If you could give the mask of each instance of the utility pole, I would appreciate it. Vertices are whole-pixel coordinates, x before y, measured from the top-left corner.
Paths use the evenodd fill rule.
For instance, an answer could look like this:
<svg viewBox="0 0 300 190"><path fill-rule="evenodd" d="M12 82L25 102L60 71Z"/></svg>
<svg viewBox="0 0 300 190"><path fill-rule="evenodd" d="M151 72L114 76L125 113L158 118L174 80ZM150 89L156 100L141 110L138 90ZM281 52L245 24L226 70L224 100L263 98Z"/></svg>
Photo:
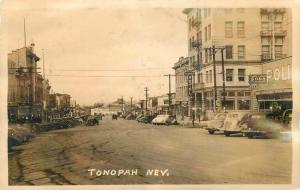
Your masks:
<svg viewBox="0 0 300 190"><path fill-rule="evenodd" d="M174 75L168 74L163 76L167 76L169 79L169 88L168 99L169 111L168 109L170 116L171 114L171 100L172 102L171 97L171 76L176 76Z"/></svg>
<svg viewBox="0 0 300 190"><path fill-rule="evenodd" d="M24 32L24 47L26 47L26 28L25 17L24 19L24 24L23 22Z"/></svg>
<svg viewBox="0 0 300 190"><path fill-rule="evenodd" d="M222 90L223 88L222 93L223 99L222 103L222 107L225 107L226 110L225 104L226 100L225 87L225 76L224 61L224 48L221 49L222 66L222 80L223 78L222 83L223 81L222 86Z"/></svg>
<svg viewBox="0 0 300 190"><path fill-rule="evenodd" d="M214 83L214 110L216 113L216 107L217 97L217 93L216 78L216 70L215 55L216 52L215 51L215 46L214 44L212 48L213 56L213 67Z"/></svg>
<svg viewBox="0 0 300 190"><path fill-rule="evenodd" d="M144 114L147 114L147 105L148 97L148 93L149 89L147 87L144 89L145 93L146 100L145 103L145 109L146 113Z"/></svg>
<svg viewBox="0 0 300 190"><path fill-rule="evenodd" d="M130 103L131 115L132 113L132 99L134 98L130 97Z"/></svg>

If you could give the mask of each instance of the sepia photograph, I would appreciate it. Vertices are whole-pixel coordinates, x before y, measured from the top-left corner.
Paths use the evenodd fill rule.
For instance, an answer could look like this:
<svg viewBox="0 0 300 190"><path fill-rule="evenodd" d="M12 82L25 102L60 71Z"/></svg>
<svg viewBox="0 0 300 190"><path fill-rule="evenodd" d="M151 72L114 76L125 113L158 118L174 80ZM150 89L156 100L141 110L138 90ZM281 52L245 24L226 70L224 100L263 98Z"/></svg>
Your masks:
<svg viewBox="0 0 300 190"><path fill-rule="evenodd" d="M7 128L5 133L8 173L7 186L116 185L225 185L257 184L288 185L293 183L293 167L295 162L293 148L293 131L299 126L293 124L294 114L293 68L296 64L293 59L293 9L288 7L229 7L223 8L203 6L161 7L146 7L96 6L90 5L78 6L67 1L40 2L35 0L25 1L11 0L2 3L1 33L5 35L6 46L4 66L7 80L5 115Z"/></svg>

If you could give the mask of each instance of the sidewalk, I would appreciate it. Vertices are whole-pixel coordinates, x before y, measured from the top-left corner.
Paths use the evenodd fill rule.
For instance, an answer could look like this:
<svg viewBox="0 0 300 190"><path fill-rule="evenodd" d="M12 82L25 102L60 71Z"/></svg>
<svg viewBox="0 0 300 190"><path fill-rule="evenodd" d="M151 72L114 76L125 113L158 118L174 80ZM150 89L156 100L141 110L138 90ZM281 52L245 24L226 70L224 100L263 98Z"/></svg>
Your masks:
<svg viewBox="0 0 300 190"><path fill-rule="evenodd" d="M196 120L194 123L194 127L191 120L184 120L182 121L178 121L179 125L183 127L192 128L203 128L207 126L207 122L209 121L202 121L202 119L199 123L199 120Z"/></svg>

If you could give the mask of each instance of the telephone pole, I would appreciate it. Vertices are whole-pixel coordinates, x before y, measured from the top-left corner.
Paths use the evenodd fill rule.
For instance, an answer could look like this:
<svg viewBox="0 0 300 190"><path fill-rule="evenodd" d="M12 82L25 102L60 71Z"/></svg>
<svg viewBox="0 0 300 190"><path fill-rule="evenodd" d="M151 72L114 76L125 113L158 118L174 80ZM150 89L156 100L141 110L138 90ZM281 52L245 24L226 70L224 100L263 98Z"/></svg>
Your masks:
<svg viewBox="0 0 300 190"><path fill-rule="evenodd" d="M132 113L132 99L134 98L130 97L130 103L131 115Z"/></svg>
<svg viewBox="0 0 300 190"><path fill-rule="evenodd" d="M145 104L145 109L146 113L144 114L147 114L147 106L148 96L148 92L149 90L146 86L144 90L145 91L145 95L146 99Z"/></svg>
<svg viewBox="0 0 300 190"><path fill-rule="evenodd" d="M221 49L222 66L222 97L223 95L222 107L226 109L225 104L226 100L225 87L225 76L224 61L224 48Z"/></svg>
<svg viewBox="0 0 300 190"><path fill-rule="evenodd" d="M176 76L174 75L168 74L163 76L167 76L169 79L169 86L168 101L169 109L168 109L170 116L171 114L171 100L172 102L171 97L171 76Z"/></svg>
<svg viewBox="0 0 300 190"><path fill-rule="evenodd" d="M213 56L213 67L214 83L214 110L216 113L216 107L217 97L217 93L216 78L216 70L215 55L216 52L215 51L215 46L214 44L212 48Z"/></svg>
<svg viewBox="0 0 300 190"><path fill-rule="evenodd" d="M24 32L24 47L26 47L26 28L25 17L24 19L24 24L23 22Z"/></svg>

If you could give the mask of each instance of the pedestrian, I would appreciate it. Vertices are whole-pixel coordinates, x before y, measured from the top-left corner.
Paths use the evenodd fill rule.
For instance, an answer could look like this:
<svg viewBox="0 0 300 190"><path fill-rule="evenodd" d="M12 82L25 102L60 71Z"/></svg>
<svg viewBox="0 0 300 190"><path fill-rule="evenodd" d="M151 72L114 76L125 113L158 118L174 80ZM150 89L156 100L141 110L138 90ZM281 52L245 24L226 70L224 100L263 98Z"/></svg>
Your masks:
<svg viewBox="0 0 300 190"><path fill-rule="evenodd" d="M195 117L195 114L193 110L192 113L192 124L194 128Z"/></svg>

